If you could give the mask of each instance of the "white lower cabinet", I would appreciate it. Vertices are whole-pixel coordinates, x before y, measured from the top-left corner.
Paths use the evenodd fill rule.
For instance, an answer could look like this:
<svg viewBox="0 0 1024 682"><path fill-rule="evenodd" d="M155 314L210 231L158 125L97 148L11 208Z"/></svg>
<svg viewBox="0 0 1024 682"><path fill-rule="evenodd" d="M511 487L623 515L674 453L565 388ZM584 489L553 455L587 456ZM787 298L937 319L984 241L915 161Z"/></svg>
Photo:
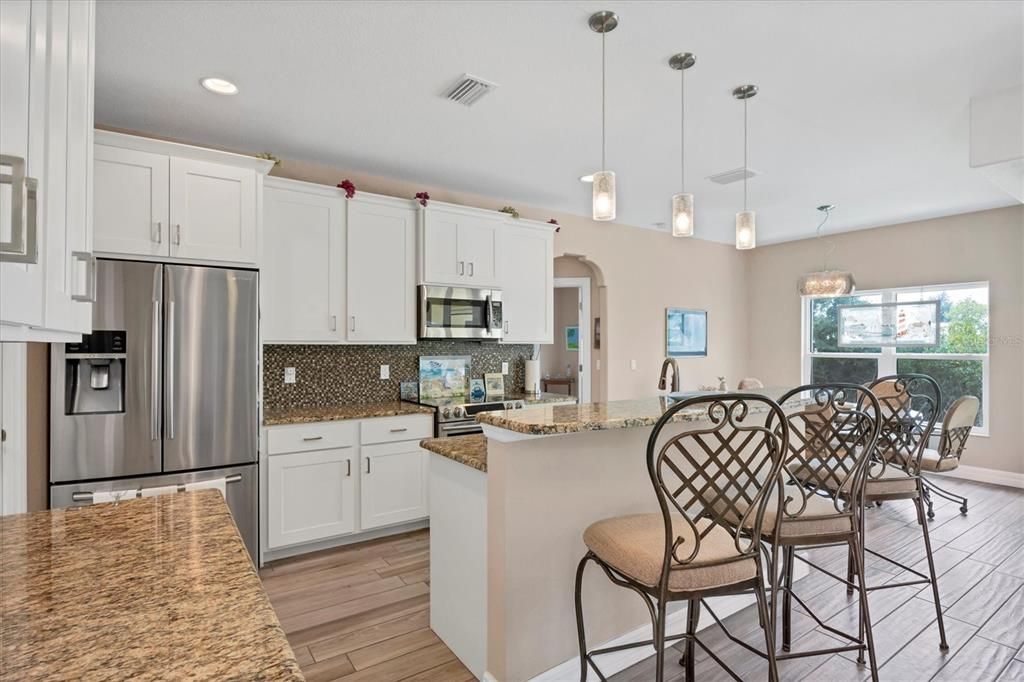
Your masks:
<svg viewBox="0 0 1024 682"><path fill-rule="evenodd" d="M424 519L428 516L428 453L419 447L420 440L432 434L433 418L428 414L410 415L271 427L267 429L266 546L269 551L325 541L363 531Z"/></svg>
<svg viewBox="0 0 1024 682"><path fill-rule="evenodd" d="M426 517L428 513L427 488L427 453L415 441L362 446L361 453L362 464L361 479L361 528L365 530Z"/></svg>
<svg viewBox="0 0 1024 682"><path fill-rule="evenodd" d="M268 463L268 544L272 548L320 540L353 532L356 528L356 477L358 468L357 447L350 447L275 455L270 457Z"/></svg>

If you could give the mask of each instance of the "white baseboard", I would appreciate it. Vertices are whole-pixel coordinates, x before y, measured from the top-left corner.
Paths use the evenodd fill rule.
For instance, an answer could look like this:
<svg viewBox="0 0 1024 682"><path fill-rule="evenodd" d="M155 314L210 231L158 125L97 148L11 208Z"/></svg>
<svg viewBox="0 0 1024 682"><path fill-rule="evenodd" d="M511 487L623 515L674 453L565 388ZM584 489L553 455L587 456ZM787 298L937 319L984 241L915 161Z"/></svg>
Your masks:
<svg viewBox="0 0 1024 682"><path fill-rule="evenodd" d="M993 469L964 465L960 465L956 469L946 472L924 472L926 476L936 475L945 477L956 478L998 485L1020 488L1024 488L1024 473L1011 472Z"/></svg>
<svg viewBox="0 0 1024 682"><path fill-rule="evenodd" d="M327 549L348 545L429 527L429 519L418 520L338 537L327 540L312 542L275 549L265 549L262 553L261 567L267 563L285 558Z"/></svg>

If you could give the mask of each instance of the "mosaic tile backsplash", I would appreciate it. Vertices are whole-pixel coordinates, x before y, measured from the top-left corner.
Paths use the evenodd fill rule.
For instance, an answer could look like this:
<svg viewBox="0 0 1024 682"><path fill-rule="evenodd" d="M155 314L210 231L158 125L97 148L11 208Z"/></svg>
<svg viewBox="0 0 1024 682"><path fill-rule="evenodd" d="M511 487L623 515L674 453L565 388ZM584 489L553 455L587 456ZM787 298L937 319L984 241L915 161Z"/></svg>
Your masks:
<svg viewBox="0 0 1024 682"><path fill-rule="evenodd" d="M264 385L264 407L268 409L327 406L354 403L399 400L401 381L418 381L420 355L467 355L471 357L470 378L483 378L484 373L501 372L501 362L509 362L509 373L505 378L506 393L521 392L525 385L524 361L532 357L533 345L487 343L444 340L424 340L415 345L265 345L264 351L263 381ZM296 367L296 384L283 384L285 367ZM390 380L379 379L381 364L390 365Z"/></svg>

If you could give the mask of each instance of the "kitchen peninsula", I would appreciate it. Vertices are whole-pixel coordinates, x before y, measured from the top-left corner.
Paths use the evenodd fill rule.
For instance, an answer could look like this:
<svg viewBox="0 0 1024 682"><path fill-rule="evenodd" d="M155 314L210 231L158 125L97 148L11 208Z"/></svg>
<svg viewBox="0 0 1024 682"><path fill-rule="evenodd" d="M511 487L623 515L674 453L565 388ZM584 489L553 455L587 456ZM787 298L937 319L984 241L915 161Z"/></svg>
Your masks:
<svg viewBox="0 0 1024 682"><path fill-rule="evenodd" d="M15 680L40 679L120 679L157 680L181 674L200 679L304 680L223 498L216 490L205 490L97 505L80 509L44 511L0 518L0 616L4 628L0 644L0 678Z"/></svg>
<svg viewBox="0 0 1024 682"><path fill-rule="evenodd" d="M653 425L677 401L665 396L635 400L536 407L480 414L487 442L447 444L437 440L422 443L431 452L431 627L478 677L485 671L500 682L567 679L578 674L573 588L576 567L585 550L581 533L591 523L611 516L658 511L646 466L646 444ZM595 570L584 579L588 641L594 646L621 638L626 641L649 637L649 618L641 601L629 591L618 589ZM649 650L637 649L609 656L605 672L621 669L651 654ZM744 608L753 598L725 597L715 600L716 612L721 616ZM697 427L708 423L706 411L696 408L679 411L673 420ZM787 389L764 389L757 392L777 399ZM799 398L782 406L788 410L803 406ZM669 627L678 630L683 625L670 617Z"/></svg>

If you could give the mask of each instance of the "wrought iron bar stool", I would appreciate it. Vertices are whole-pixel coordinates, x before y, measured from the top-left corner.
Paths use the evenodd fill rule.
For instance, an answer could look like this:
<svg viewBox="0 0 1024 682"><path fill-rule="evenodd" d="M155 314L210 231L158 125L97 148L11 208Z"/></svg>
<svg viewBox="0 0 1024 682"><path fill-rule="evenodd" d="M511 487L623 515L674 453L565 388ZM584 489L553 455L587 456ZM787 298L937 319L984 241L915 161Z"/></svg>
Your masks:
<svg viewBox="0 0 1024 682"><path fill-rule="evenodd" d="M960 512L965 515L968 511L967 498L956 494L942 488L925 476L923 472L945 472L955 470L958 466L980 408L980 400L973 396L963 396L952 403L947 410L943 420L938 449L925 448L920 461L920 475L923 485L924 500L928 507L927 518L934 519L932 493L947 500L960 503ZM913 466L912 460L903 459L904 466Z"/></svg>
<svg viewBox="0 0 1024 682"><path fill-rule="evenodd" d="M867 537L861 545L860 565L864 566L864 555L868 553L917 576L914 580L868 585L864 588L869 591L924 584L931 586L937 618L941 650L948 649L933 556L924 506L924 484L920 472L926 445L936 423L942 396L937 383L927 375L906 373L879 378L869 386L879 405L879 434L875 452L866 470L864 500L866 505L893 500L911 500L915 506L922 533L928 567L927 575L866 547ZM848 563L848 581L853 582L855 559L851 552ZM859 506L859 522L863 528L864 506Z"/></svg>
<svg viewBox="0 0 1024 682"><path fill-rule="evenodd" d="M602 680L606 679L593 659L595 655L652 644L656 651L656 682L664 680L665 642L686 639L686 680L694 681L694 645L699 646L738 681L736 674L696 636L702 598L754 591L768 650L768 679L777 680L759 541L770 498L774 507L771 513L778 519L782 505L780 467L788 445L788 430L781 408L771 399L758 395L737 393L687 398L667 410L654 426L646 447L647 466L660 512L617 517L598 521L585 530L583 538L588 550L576 569L575 598L582 681L592 666ZM587 562L596 563L613 583L636 592L647 607L654 627L652 640L587 651L582 603L582 581ZM686 633L665 636L667 605L674 600L688 602ZM742 520L734 527L726 518Z"/></svg>
<svg viewBox="0 0 1024 682"><path fill-rule="evenodd" d="M866 467L878 438L878 401L866 387L854 384L806 384L779 397L781 406L800 396L811 401L803 409L789 412L780 427L788 425L789 443L782 469L784 502L781 515L772 518L773 505L770 500L761 534L772 571L771 611L773 636L778 630L778 608L781 596L782 616L782 653L775 652L777 660L858 651L858 663L863 663L865 648L868 653L872 678L877 681L878 673L860 550L863 536L857 512L863 501ZM860 626L856 636L832 627L821 620L793 590L793 574L797 549L844 545L857 560L856 570L859 580L856 584L828 571L823 572L849 588L859 587ZM792 652L791 616L794 598L820 627L850 642L846 645L822 649ZM737 644L761 656L767 655L732 634L710 608L705 605L726 635Z"/></svg>

